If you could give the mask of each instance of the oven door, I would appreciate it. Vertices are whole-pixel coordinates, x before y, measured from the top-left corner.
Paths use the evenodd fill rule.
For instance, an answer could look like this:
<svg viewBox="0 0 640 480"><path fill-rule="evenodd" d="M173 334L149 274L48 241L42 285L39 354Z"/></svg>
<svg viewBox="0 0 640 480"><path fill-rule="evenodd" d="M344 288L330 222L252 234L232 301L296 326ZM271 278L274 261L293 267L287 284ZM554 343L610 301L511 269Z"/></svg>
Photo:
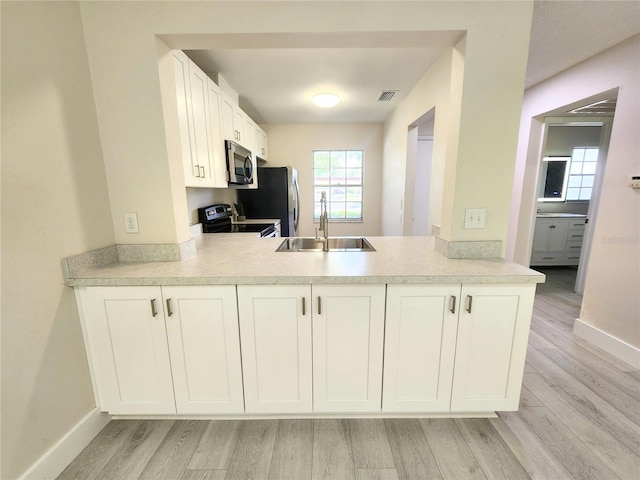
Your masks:
<svg viewBox="0 0 640 480"><path fill-rule="evenodd" d="M234 142L226 140L227 163L229 178L229 184L244 185L252 184L254 168L252 155L251 151Z"/></svg>

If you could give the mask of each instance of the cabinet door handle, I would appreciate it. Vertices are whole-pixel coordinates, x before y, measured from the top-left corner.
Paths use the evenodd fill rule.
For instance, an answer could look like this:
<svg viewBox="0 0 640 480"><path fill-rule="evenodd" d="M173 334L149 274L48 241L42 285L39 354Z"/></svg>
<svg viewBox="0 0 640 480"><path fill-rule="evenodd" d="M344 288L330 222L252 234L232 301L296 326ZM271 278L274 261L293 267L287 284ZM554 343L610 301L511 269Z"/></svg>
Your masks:
<svg viewBox="0 0 640 480"><path fill-rule="evenodd" d="M155 317L157 316L158 312L157 313L156 303L156 299L152 299L150 300L151 306L152 316Z"/></svg>
<svg viewBox="0 0 640 480"><path fill-rule="evenodd" d="M302 297L302 314L303 316L306 315L306 297Z"/></svg>
<svg viewBox="0 0 640 480"><path fill-rule="evenodd" d="M550 229L554 229L557 227L554 225L550 225L549 227Z"/></svg>
<svg viewBox="0 0 640 480"><path fill-rule="evenodd" d="M195 172L194 176L199 178L200 176L200 170L198 165L194 165Z"/></svg>
<svg viewBox="0 0 640 480"><path fill-rule="evenodd" d="M170 318L171 317L173 313L172 311L171 304L171 300L169 297L166 301L167 310L167 314Z"/></svg>
<svg viewBox="0 0 640 480"><path fill-rule="evenodd" d="M201 166L199 167L201 171L201 177L204 178L205 178L205 170L204 166Z"/></svg>
<svg viewBox="0 0 640 480"><path fill-rule="evenodd" d="M471 295L467 295L467 300L466 311L469 313L471 313L472 309L472 297Z"/></svg>
<svg viewBox="0 0 640 480"><path fill-rule="evenodd" d="M322 297L318 296L318 315L321 315L321 298Z"/></svg>
<svg viewBox="0 0 640 480"><path fill-rule="evenodd" d="M450 299L450 312L453 314L455 314L456 304L456 296L452 295Z"/></svg>

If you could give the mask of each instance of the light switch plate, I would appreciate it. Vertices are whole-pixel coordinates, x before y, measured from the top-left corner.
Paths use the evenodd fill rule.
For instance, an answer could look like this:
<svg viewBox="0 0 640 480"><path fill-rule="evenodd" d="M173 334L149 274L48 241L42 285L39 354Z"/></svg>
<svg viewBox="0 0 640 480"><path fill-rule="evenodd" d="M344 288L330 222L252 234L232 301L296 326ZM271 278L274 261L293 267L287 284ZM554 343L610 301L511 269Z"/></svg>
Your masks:
<svg viewBox="0 0 640 480"><path fill-rule="evenodd" d="M465 229L480 229L485 228L486 214L486 209L465 209Z"/></svg>

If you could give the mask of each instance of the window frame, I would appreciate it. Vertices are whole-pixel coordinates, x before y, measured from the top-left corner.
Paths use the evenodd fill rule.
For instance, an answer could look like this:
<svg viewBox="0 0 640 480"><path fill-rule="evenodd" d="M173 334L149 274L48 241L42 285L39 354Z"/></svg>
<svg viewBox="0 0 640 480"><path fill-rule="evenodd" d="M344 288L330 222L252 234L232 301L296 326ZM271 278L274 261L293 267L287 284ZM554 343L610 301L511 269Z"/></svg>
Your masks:
<svg viewBox="0 0 640 480"><path fill-rule="evenodd" d="M582 202L590 202L592 198L595 179L597 172L597 167L600 154L600 150L599 146L577 146L572 148L571 159L568 166L567 182L565 188L565 202L577 203ZM584 163L595 164L593 173L571 173L572 167L574 163L574 157L577 150L583 150L582 159L578 162L582 164L581 170L584 169ZM585 159L589 150L596 150L595 161L586 162ZM578 188L578 198L574 199L569 199L569 190ZM570 186L571 178L579 177L581 185L577 187ZM592 177L592 182L591 186L582 186L585 177ZM580 197L582 193L583 189L590 189L589 198L585 199Z"/></svg>
<svg viewBox="0 0 640 480"><path fill-rule="evenodd" d="M364 201L365 179L365 149L314 149L312 152L312 171L313 219L313 223L319 223L319 217L315 217L317 200L315 194L317 188L324 188L327 192L327 203L331 204L331 196L330 189L333 187L359 187L361 190L361 197L359 202L347 202L345 189L345 217L331 217L331 211L328 207L328 221L332 223L364 223ZM317 184L315 172L316 168L316 152L328 152L330 159L333 152L342 152L347 156L349 152L359 152L361 155L362 162L360 167L351 167L357 168L361 171L360 184L351 184L347 183L341 184L331 184L329 179L329 184ZM346 217L346 207L347 203L360 203L360 217L356 218L350 218ZM345 169L349 168L345 165Z"/></svg>

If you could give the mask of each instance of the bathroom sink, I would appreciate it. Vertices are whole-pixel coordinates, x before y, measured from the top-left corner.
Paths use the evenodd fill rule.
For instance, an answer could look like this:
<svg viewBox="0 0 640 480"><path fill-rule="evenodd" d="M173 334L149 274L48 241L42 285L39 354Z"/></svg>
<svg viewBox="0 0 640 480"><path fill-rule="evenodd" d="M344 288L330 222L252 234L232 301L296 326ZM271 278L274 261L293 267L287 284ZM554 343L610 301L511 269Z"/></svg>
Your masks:
<svg viewBox="0 0 640 480"><path fill-rule="evenodd" d="M329 251L339 251L358 252L375 251L372 245L363 237L330 237L328 241ZM303 252L310 251L315 252L323 250L323 240L310 237L294 237L292 238L286 238L281 244L276 251L279 252Z"/></svg>

